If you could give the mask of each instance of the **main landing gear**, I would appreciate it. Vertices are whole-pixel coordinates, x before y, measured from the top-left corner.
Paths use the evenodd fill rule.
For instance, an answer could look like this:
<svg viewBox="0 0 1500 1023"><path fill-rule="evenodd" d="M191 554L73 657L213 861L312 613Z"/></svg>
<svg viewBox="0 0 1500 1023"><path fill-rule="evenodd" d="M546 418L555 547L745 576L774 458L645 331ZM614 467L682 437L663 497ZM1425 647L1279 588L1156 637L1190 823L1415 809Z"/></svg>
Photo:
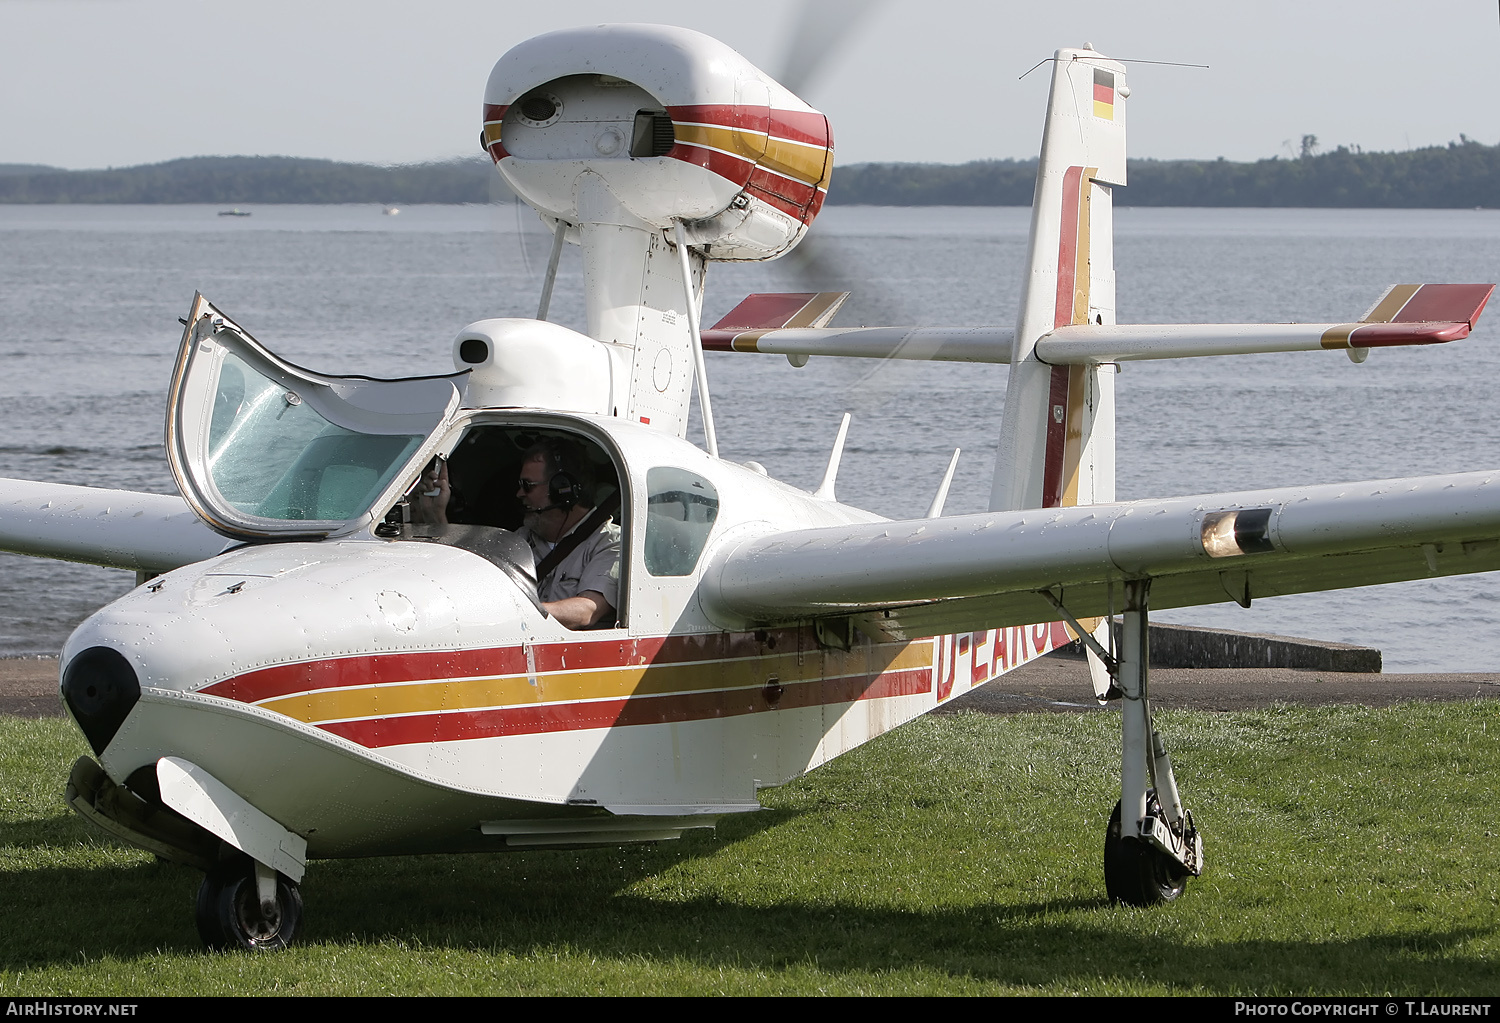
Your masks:
<svg viewBox="0 0 1500 1023"><path fill-rule="evenodd" d="M285 876L242 854L219 862L208 871L199 889L196 905L196 923L201 938L211 949L224 950L272 951L286 948L293 939L301 920L303 906L299 887Z"/></svg>
<svg viewBox="0 0 1500 1023"><path fill-rule="evenodd" d="M1176 899L1184 890L1188 876L1201 876L1204 864L1202 841L1190 812L1183 809L1170 760L1161 736L1152 725L1148 695L1148 600L1150 579L1125 582L1125 604L1118 659L1105 651L1050 593L1045 594L1066 617L1094 656L1108 669L1108 684L1095 687L1100 701L1122 698L1121 800L1115 807L1105 835L1104 866L1106 890L1111 900L1133 906L1147 906Z"/></svg>

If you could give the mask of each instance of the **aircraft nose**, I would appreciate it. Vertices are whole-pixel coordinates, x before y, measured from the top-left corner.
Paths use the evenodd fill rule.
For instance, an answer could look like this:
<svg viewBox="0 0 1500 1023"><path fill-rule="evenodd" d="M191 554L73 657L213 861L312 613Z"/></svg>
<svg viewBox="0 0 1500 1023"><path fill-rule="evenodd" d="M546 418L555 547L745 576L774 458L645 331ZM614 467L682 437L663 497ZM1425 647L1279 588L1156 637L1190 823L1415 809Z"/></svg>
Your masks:
<svg viewBox="0 0 1500 1023"><path fill-rule="evenodd" d="M96 646L84 650L72 658L62 674L61 689L63 698L96 754L101 755L142 694L135 670L124 656L112 648Z"/></svg>

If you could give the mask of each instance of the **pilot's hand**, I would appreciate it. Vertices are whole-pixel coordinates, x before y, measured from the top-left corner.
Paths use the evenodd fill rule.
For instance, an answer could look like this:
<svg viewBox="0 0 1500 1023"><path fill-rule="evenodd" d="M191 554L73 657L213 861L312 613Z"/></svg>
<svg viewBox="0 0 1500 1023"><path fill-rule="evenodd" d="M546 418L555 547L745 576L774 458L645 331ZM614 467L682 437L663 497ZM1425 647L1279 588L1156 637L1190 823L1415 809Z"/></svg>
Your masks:
<svg viewBox="0 0 1500 1023"><path fill-rule="evenodd" d="M422 523L441 525L448 525L447 508L452 495L446 460L437 459L435 464L425 469L418 481L413 502L413 521Z"/></svg>

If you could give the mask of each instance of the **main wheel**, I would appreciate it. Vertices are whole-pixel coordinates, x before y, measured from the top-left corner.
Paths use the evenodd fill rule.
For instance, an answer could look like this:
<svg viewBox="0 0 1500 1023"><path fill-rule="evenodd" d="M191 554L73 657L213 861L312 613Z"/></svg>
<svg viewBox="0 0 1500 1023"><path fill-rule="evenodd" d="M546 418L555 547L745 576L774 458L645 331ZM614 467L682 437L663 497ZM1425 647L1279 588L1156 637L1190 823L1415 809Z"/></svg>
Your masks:
<svg viewBox="0 0 1500 1023"><path fill-rule="evenodd" d="M198 931L205 944L214 949L241 949L251 951L272 951L285 948L291 943L299 926L303 908L300 892L296 884L278 873L275 904L269 915L263 911L257 892L253 862L246 856L218 862L205 876L197 895L196 920Z"/></svg>
<svg viewBox="0 0 1500 1023"><path fill-rule="evenodd" d="M1110 900L1133 906L1144 907L1175 900L1184 892L1188 875L1181 865L1155 847L1134 837L1122 838L1121 805L1117 802L1107 828L1104 852L1104 869L1107 894ZM1148 811L1156 808L1156 798L1153 790L1148 792Z"/></svg>

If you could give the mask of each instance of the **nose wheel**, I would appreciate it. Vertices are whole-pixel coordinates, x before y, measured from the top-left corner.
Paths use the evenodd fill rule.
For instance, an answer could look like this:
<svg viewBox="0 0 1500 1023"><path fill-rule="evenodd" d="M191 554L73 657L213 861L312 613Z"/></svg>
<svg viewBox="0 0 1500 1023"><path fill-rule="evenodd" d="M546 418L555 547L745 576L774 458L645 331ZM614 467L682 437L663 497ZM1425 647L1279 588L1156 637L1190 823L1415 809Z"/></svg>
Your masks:
<svg viewBox="0 0 1500 1023"><path fill-rule="evenodd" d="M285 948L291 943L300 924L303 906L299 888L294 882L247 857L236 857L218 862L206 875L197 894L196 921L200 936L208 947L220 950L273 951Z"/></svg>

